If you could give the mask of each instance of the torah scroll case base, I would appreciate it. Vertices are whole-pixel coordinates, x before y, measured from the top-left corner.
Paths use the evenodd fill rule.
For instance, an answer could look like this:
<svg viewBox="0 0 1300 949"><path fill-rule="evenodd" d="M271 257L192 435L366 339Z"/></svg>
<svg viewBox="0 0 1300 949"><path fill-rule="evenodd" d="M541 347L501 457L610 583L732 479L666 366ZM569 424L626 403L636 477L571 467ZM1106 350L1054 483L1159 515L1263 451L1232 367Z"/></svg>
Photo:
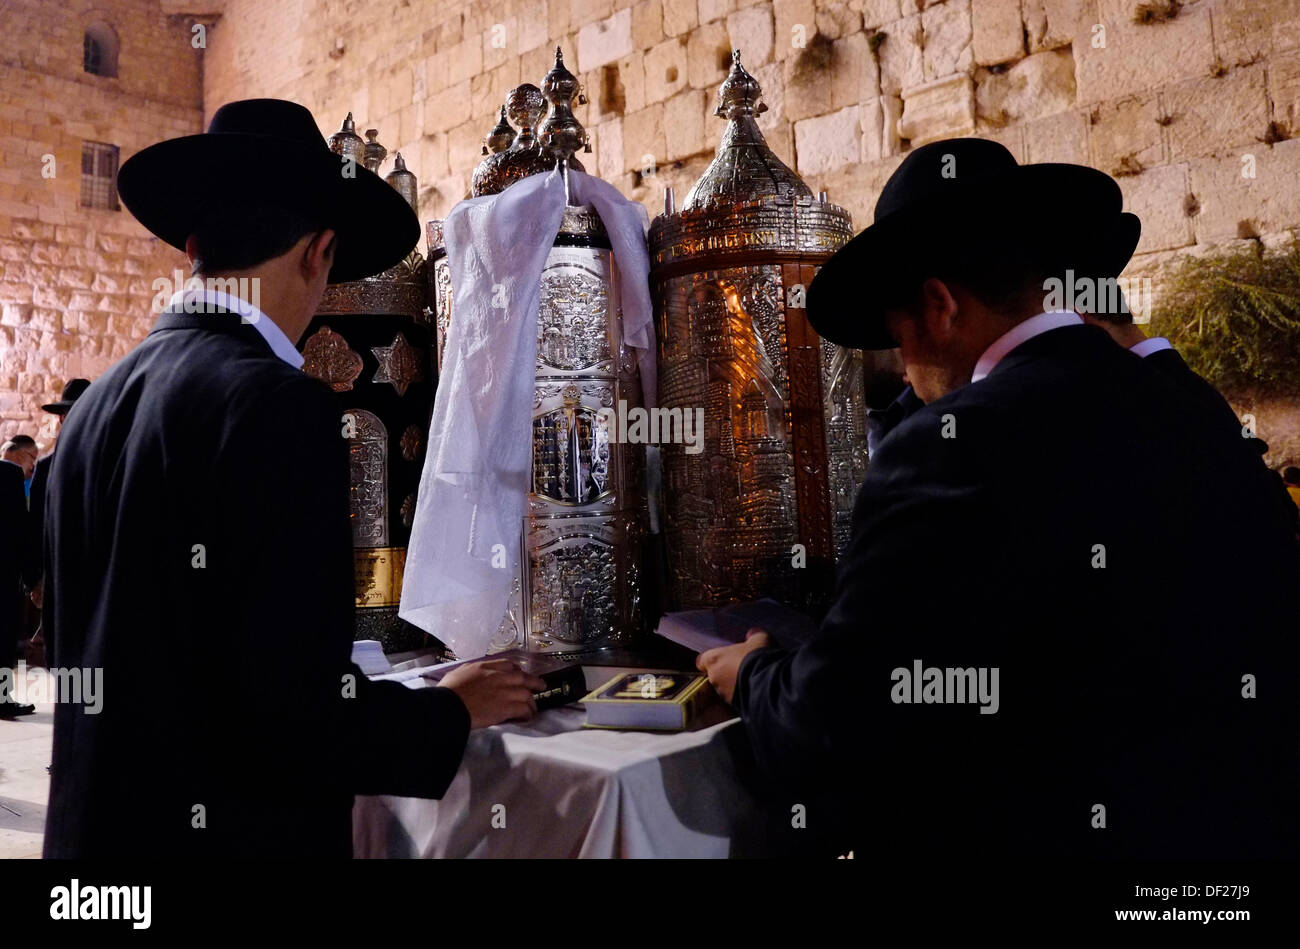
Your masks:
<svg viewBox="0 0 1300 949"><path fill-rule="evenodd" d="M826 343L813 331L803 310L804 294L820 264L853 236L849 214L812 190L768 148L754 118L764 110L759 83L742 68L738 51L719 93L717 114L729 120L714 160L677 210L671 192L650 230L651 280L659 342L659 405L665 409L704 407L704 451L689 455L683 445L665 445L662 452L664 513L670 609L695 609L772 595L818 615L825 608L833 585L835 559L847 542L854 496L865 473L867 455L862 354Z"/></svg>

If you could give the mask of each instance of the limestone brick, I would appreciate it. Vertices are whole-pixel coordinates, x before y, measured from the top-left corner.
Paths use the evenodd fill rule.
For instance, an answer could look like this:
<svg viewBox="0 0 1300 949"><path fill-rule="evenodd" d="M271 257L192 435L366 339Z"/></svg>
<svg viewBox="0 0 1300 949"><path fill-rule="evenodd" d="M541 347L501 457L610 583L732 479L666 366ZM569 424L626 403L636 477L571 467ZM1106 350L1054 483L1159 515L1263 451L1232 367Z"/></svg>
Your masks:
<svg viewBox="0 0 1300 949"><path fill-rule="evenodd" d="M1261 63L1250 67L1235 69L1221 77L1198 78L1167 86L1160 92L1162 111L1161 118L1169 146L1169 160L1176 162L1191 157L1226 153L1257 145L1266 135L1270 120L1265 68Z"/></svg>
<svg viewBox="0 0 1300 949"><path fill-rule="evenodd" d="M707 97L703 90L687 89L667 100L664 105L665 158L670 161L686 157L710 150L710 143L705 132L705 104Z"/></svg>
<svg viewBox="0 0 1300 949"><path fill-rule="evenodd" d="M755 4L728 15L725 22L730 47L741 51L743 64L751 71L771 60L773 56L773 20L771 8L765 4Z"/></svg>
<svg viewBox="0 0 1300 949"><path fill-rule="evenodd" d="M688 61L688 82L694 88L715 88L726 76L731 48L724 22L711 22L696 28L690 34L687 51Z"/></svg>
<svg viewBox="0 0 1300 949"><path fill-rule="evenodd" d="M903 110L899 123L899 135L915 145L939 139L970 134L974 129L974 98L971 78L963 73L948 77L903 90L902 95Z"/></svg>
<svg viewBox="0 0 1300 949"><path fill-rule="evenodd" d="M798 162L798 171L802 174L815 174L827 171L842 165L859 161L861 153L860 115L858 106L854 105L830 114L800 121L794 124L795 150Z"/></svg>
<svg viewBox="0 0 1300 949"><path fill-rule="evenodd" d="M1105 0L1102 8L1105 30L1105 46L1098 47L1088 40L1072 43L1080 103L1092 103L1129 95L1188 78L1209 75L1216 68L1210 18L1205 7L1188 8L1168 22L1136 24L1116 5L1120 0Z"/></svg>
<svg viewBox="0 0 1300 949"><path fill-rule="evenodd" d="M773 58L780 60L791 58L805 48L816 32L816 10L813 0L774 0L772 7L774 22Z"/></svg>
<svg viewBox="0 0 1300 949"><path fill-rule="evenodd" d="M1067 50L1052 50L1028 56L1006 69L994 71L980 69L975 72L977 115L983 127L993 129L1063 111L1071 107L1075 102L1074 59Z"/></svg>
<svg viewBox="0 0 1300 949"><path fill-rule="evenodd" d="M1021 17L1021 0L971 0L972 42L973 62L979 66L997 65L1017 59L1024 55L1024 36Z"/></svg>
<svg viewBox="0 0 1300 949"><path fill-rule="evenodd" d="M671 38L648 50L644 57L644 97L646 103L660 102L674 95L687 86L689 81L688 46L678 38Z"/></svg>
<svg viewBox="0 0 1300 949"><path fill-rule="evenodd" d="M937 6L927 7L921 16L923 40L923 74L926 81L932 81L955 73L968 71L972 64L972 52L971 48L972 32L970 0L949 0Z"/></svg>

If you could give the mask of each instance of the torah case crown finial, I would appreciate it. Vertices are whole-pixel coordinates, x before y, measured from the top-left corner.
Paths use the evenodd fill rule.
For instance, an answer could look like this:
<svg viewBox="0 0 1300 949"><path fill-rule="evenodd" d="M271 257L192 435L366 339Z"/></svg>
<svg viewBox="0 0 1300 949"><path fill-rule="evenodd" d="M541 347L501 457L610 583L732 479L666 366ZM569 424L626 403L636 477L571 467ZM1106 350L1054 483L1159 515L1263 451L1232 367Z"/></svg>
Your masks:
<svg viewBox="0 0 1300 949"><path fill-rule="evenodd" d="M581 171L586 170L574 153L580 149L590 151L587 133L572 111L572 101L585 102L579 81L564 65L561 50L557 47L555 64L543 80L542 88L527 82L515 87L507 97L504 109L509 120L519 131L503 151L488 154L471 175L471 195L475 197L498 193L522 178L554 170L562 157L568 167ZM499 125L487 138L495 137Z"/></svg>
<svg viewBox="0 0 1300 949"><path fill-rule="evenodd" d="M554 161L576 167L572 161L573 155L580 147L590 151L586 131L573 113L572 106L580 91L578 79L564 67L561 48L557 46L555 64L547 74L542 85L542 93L548 104L547 112L539 129L539 138L543 149Z"/></svg>

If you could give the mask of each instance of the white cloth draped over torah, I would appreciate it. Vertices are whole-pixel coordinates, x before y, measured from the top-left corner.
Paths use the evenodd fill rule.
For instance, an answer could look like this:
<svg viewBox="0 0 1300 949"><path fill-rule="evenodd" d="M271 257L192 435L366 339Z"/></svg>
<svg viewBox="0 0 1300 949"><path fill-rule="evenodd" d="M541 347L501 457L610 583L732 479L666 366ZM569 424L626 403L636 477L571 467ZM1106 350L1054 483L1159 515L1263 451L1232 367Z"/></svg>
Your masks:
<svg viewBox="0 0 1300 949"><path fill-rule="evenodd" d="M522 520L532 477L532 419L537 351L537 324L542 270L561 224L566 198L564 176L557 171L524 178L500 193L461 201L443 223L455 310L445 340L443 362L405 568L399 616L437 637L463 659L483 656L506 614L513 580L519 569ZM647 211L602 180L569 169L570 204L594 206L609 236L620 289L624 341L635 349L646 407L657 404L655 338L648 280Z"/></svg>

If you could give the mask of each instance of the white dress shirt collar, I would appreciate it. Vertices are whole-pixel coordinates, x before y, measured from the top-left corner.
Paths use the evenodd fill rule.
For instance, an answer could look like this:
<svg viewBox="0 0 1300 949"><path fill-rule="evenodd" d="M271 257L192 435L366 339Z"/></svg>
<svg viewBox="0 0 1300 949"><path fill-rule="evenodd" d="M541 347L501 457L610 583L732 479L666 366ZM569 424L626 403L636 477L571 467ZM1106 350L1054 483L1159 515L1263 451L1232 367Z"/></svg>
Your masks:
<svg viewBox="0 0 1300 949"><path fill-rule="evenodd" d="M170 298L168 308L185 309L187 303L192 311L200 296L204 307L215 307L239 315L242 322L251 324L268 344L274 355L295 368L301 369L305 359L273 320L254 305L242 299L217 290L192 288L179 291Z"/></svg>
<svg viewBox="0 0 1300 949"><path fill-rule="evenodd" d="M1156 336L1145 339L1130 347L1130 351L1142 358L1144 358L1158 351L1173 349L1172 345L1168 339Z"/></svg>
<svg viewBox="0 0 1300 949"><path fill-rule="evenodd" d="M1051 330L1072 325L1083 325L1083 319L1074 311L1050 311L1041 313L1018 324L997 339L986 349L977 362L972 377L972 382L978 382L985 378L1002 359L1013 350L1028 340Z"/></svg>

